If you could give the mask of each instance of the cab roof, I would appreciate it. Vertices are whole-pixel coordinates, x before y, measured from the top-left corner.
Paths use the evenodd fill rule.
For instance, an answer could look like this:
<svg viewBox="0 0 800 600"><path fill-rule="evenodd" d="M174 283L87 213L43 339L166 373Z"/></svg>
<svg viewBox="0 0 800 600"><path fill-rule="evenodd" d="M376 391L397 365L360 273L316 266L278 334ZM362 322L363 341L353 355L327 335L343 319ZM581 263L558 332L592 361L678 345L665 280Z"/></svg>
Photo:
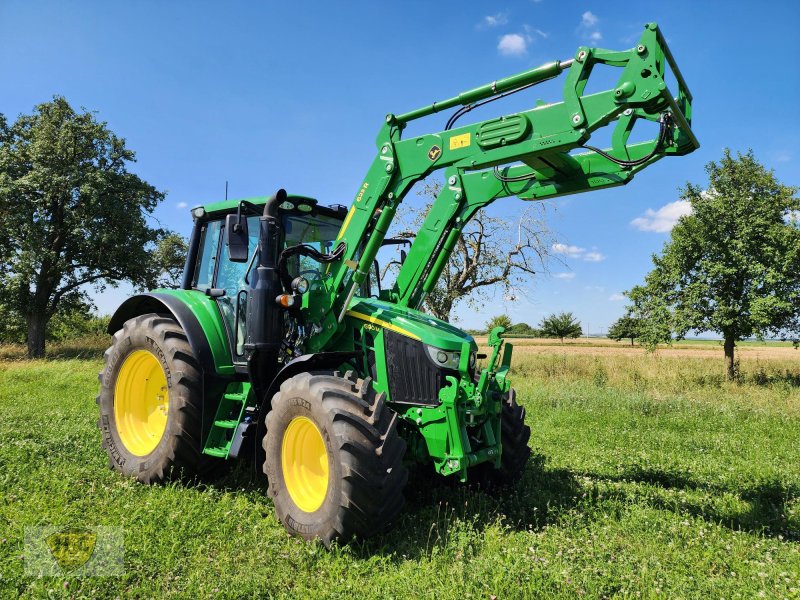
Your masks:
<svg viewBox="0 0 800 600"><path fill-rule="evenodd" d="M227 200L195 206L192 210L195 208L202 207L208 213L230 212L236 208L240 202L245 201L259 206L263 206L271 196L259 196L253 197ZM316 200L307 196L287 194L287 200L303 200L316 202Z"/></svg>

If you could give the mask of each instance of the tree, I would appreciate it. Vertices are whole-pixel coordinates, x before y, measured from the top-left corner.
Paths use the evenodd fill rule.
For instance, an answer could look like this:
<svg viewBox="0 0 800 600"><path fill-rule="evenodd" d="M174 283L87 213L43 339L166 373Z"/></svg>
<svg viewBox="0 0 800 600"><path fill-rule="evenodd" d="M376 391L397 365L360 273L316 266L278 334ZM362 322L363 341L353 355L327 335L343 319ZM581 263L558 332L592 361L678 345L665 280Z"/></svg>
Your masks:
<svg viewBox="0 0 800 600"><path fill-rule="evenodd" d="M538 331L532 327L528 324L523 322L521 323L516 323L509 327L506 333L515 335L536 336Z"/></svg>
<svg viewBox="0 0 800 600"><path fill-rule="evenodd" d="M621 317L610 326L608 332L608 338L618 341L629 337L632 347L634 344L634 340L639 337L639 332L641 325L641 319L627 314Z"/></svg>
<svg viewBox="0 0 800 600"><path fill-rule="evenodd" d="M571 312L563 312L558 314L552 314L544 318L539 325L539 329L544 337L560 338L562 344L565 338L578 338L582 333L581 325L575 318Z"/></svg>
<svg viewBox="0 0 800 600"><path fill-rule="evenodd" d="M448 321L455 305L462 301L476 306L499 289L507 299L515 299L519 287L538 270L546 270L553 238L545 222L544 204L535 202L514 221L488 215L485 210L478 211L465 227L448 262L436 286L425 298L424 308L436 317ZM441 188L440 182L425 183L419 195L429 200L425 206L418 210L408 207L398 221L401 229L394 236L413 238Z"/></svg>
<svg viewBox="0 0 800 600"><path fill-rule="evenodd" d="M88 303L87 286L101 291L106 285L127 280L141 287L153 285L163 270L150 252L166 231L149 226L148 217L164 197L163 193L127 170L127 164L135 161L135 153L90 112L75 112L64 98L56 96L52 101L38 105L32 114L20 116L10 127L5 118L0 118L0 290L7 309L24 317L29 357L38 357L44 354L46 326L58 310Z"/></svg>
<svg viewBox="0 0 800 600"><path fill-rule="evenodd" d="M153 259L160 268L162 273L157 282L158 287L176 288L180 285L182 277L188 249L187 241L180 235L174 232L170 232L159 239L153 252Z"/></svg>
<svg viewBox="0 0 800 600"><path fill-rule="evenodd" d="M651 346L674 333L679 340L692 330L720 333L723 341L727 378L732 379L737 375L734 351L737 341L753 336L797 337L800 330L800 228L797 221L800 201L796 196L797 188L780 184L773 172L757 162L751 151L734 157L727 148L720 162L709 162L705 168L710 180L706 189L688 182L680 197L690 203L692 213L679 219L660 255L653 255L654 269L646 276L645 283L632 289L628 295L633 302L632 313L646 321L647 330L641 340Z"/></svg>
<svg viewBox="0 0 800 600"><path fill-rule="evenodd" d="M486 332L489 333L493 329L498 326L503 327L508 331L512 326L512 321L510 317L506 314L503 314L492 317L486 324Z"/></svg>

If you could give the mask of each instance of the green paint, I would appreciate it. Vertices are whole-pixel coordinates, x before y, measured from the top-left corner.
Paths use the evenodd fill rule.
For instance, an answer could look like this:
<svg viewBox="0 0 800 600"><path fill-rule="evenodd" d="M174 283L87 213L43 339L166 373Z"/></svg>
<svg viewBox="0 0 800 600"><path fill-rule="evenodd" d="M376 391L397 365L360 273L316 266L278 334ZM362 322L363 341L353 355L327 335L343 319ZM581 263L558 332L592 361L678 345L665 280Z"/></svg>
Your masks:
<svg viewBox="0 0 800 600"><path fill-rule="evenodd" d="M571 60L552 63L463 92L458 95L400 115L388 115L377 135L377 151L337 237L346 244L343 257L329 264L299 301L299 321L312 332L304 341L304 352L362 350L361 363L341 366L344 370L355 366L361 377L372 376L375 391L386 394L388 405L398 413L410 460L432 464L438 473L466 479L468 468L487 461L500 466L502 397L510 387L509 377L513 348L502 340L503 328L494 328L488 341L492 352L483 370L470 369L470 359L478 349L473 338L456 327L418 311L440 277L465 226L477 211L500 199L512 196L534 201L627 184L642 169L667 156L681 156L700 146L691 129L692 97L656 24L648 24L635 48L619 52L581 46ZM414 184L437 170L444 170L446 182L415 238L392 289L383 291L380 300L357 296L402 201ZM460 353L458 362L428 405L408 405L391 396L390 361L385 345L388 330L428 347L434 352ZM564 80L562 100L525 111L403 140L405 124L452 107L466 106L561 75ZM218 375L233 375L230 350L217 303L199 291L163 291L183 300L197 316L210 343ZM222 398L204 452L215 456L228 457L232 433L242 418L249 382L233 382ZM614 88L588 95L584 91L595 64L618 68L619 78ZM658 121L666 118L662 138L628 145L629 137L637 121ZM206 215L216 219L237 210L239 199L204 205ZM612 147L599 151L589 147L594 132L612 125ZM666 68L672 69L678 88L670 91L665 84ZM268 197L247 198L251 204L263 205Z"/></svg>
<svg viewBox="0 0 800 600"><path fill-rule="evenodd" d="M252 403L253 399L250 395L251 386L250 382L231 382L227 387L219 403L211 429L204 446L203 453L221 458L228 458L232 444L234 432L243 418L246 407Z"/></svg>
<svg viewBox="0 0 800 600"><path fill-rule="evenodd" d="M194 290L157 289L155 292L175 297L183 301L196 317L209 343L217 374L226 376L233 375L234 369L231 357L230 349L219 309L215 301L201 292Z"/></svg>

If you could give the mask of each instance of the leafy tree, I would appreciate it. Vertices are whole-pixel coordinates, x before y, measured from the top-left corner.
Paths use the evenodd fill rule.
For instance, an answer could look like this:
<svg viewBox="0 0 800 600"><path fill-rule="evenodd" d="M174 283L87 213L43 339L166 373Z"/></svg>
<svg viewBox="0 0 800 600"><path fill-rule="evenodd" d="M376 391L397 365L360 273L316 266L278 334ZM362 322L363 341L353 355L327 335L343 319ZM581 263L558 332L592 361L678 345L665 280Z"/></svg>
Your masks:
<svg viewBox="0 0 800 600"><path fill-rule="evenodd" d="M533 328L528 324L523 322L524 323L517 323L508 328L507 332L508 334L519 335L536 336L537 330Z"/></svg>
<svg viewBox="0 0 800 600"><path fill-rule="evenodd" d="M126 169L135 159L134 152L90 112L76 112L64 98L56 96L52 101L38 105L32 114L20 116L12 126L0 117L0 292L7 309L24 316L29 357L43 356L47 324L60 308L78 307L88 302L87 285L101 291L107 285L126 279L138 286L152 286L163 270L155 261L150 251L166 232L148 225L148 217L165 195Z"/></svg>
<svg viewBox="0 0 800 600"><path fill-rule="evenodd" d="M544 337L560 338L562 344L565 338L578 338L582 333L581 325L571 312L562 312L558 314L552 314L544 318L541 322L539 328Z"/></svg>
<svg viewBox="0 0 800 600"><path fill-rule="evenodd" d="M546 224L543 204L535 203L522 212L518 220L513 221L488 215L484 210L478 211L464 228L447 265L435 287L425 298L424 308L433 315L444 320L449 320L453 308L462 301L476 306L500 289L506 297L513 298L518 288L538 270L546 270L548 261L551 257L552 236ZM419 210L406 206L398 222L400 229L394 236L413 238L441 189L441 183L433 182L425 185L419 195L427 199L426 205Z"/></svg>
<svg viewBox="0 0 800 600"><path fill-rule="evenodd" d="M727 148L720 162L709 162L705 168L710 180L706 189L690 183L682 191L682 197L691 203L692 213L681 218L659 256L652 257L655 267L646 277L645 283L632 289L628 294L633 303L633 313L647 324L640 340L652 347L656 342L668 340L671 332L679 339L691 330L716 332L722 334L727 376L730 380L736 376L734 353L736 342L749 337L772 335L797 338L800 327L800 230L796 217L800 209L797 188L781 184L772 172L757 161L751 151L734 157Z"/></svg>
<svg viewBox="0 0 800 600"><path fill-rule="evenodd" d="M642 319L626 314L613 323L609 328L608 333L608 338L618 341L629 337L632 347L634 344L634 340L640 336L641 320Z"/></svg>
<svg viewBox="0 0 800 600"><path fill-rule="evenodd" d="M176 288L180 286L188 248L187 241L180 235L171 231L159 239L153 254L153 258L156 264L160 266L162 272L157 284L160 287Z"/></svg>
<svg viewBox="0 0 800 600"><path fill-rule="evenodd" d="M510 317L506 314L502 314L492 317L486 324L486 333L490 332L494 328L500 326L508 330L512 327L512 321Z"/></svg>
<svg viewBox="0 0 800 600"><path fill-rule="evenodd" d="M61 341L75 339L88 336L101 336L105 335L110 320L109 316L100 317L92 313L88 305L66 311L58 310L48 323L46 340Z"/></svg>

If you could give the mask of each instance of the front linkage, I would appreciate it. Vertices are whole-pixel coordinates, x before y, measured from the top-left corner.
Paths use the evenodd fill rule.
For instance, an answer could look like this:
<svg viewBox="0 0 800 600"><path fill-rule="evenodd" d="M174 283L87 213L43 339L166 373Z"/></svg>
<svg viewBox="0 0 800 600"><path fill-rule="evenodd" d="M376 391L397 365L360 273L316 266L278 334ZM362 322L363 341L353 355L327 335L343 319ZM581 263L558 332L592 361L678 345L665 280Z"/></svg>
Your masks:
<svg viewBox="0 0 800 600"><path fill-rule="evenodd" d="M510 392L510 383L507 378L512 356L513 346L502 339L503 327L496 327L491 331L488 341L491 351L486 367L473 379L469 372L470 345L465 342L460 354L459 369L459 379L451 375L446 377L448 385L439 392L440 405L433 407L416 407L406 409L402 415L404 420L415 428L420 434L411 445L412 458L421 463L433 462L436 472L442 475L457 475L462 482L467 481L468 469L482 463L491 462L496 468L500 468L502 452L501 429L503 400Z"/></svg>

